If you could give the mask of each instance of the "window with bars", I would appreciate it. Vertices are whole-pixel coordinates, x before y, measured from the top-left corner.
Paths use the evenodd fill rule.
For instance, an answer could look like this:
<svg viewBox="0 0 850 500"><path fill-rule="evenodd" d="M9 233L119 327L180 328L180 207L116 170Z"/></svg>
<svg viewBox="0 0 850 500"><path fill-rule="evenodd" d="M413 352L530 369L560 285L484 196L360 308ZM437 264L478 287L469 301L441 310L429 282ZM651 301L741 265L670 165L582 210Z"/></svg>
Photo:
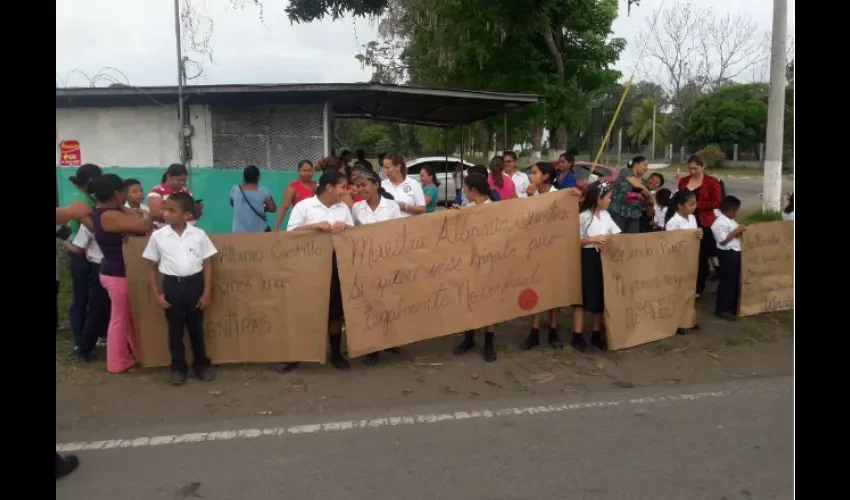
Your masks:
<svg viewBox="0 0 850 500"><path fill-rule="evenodd" d="M241 106L213 106L211 110L213 153L213 166L220 169L239 168L252 164L262 169L295 170L299 161L307 159L315 163L324 155L323 123L323 103L310 104Z"/></svg>

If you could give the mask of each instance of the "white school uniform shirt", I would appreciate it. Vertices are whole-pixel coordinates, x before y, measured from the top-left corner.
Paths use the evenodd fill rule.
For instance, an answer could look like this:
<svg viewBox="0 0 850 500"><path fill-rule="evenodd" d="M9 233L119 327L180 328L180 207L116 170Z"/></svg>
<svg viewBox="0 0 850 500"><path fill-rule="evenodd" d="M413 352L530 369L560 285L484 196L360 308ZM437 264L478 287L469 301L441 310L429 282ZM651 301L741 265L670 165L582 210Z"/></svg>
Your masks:
<svg viewBox="0 0 850 500"><path fill-rule="evenodd" d="M85 250L87 260L92 263L100 265L103 255L98 245L92 232L87 228L81 224L76 236L72 242L72 245L78 248Z"/></svg>
<svg viewBox="0 0 850 500"><path fill-rule="evenodd" d="M467 207L473 207L478 205L474 202L470 200L466 206ZM481 204L484 205L492 202L492 200L488 198Z"/></svg>
<svg viewBox="0 0 850 500"><path fill-rule="evenodd" d="M146 213L147 214L149 214L150 209L149 208L146 204L140 204L140 205L139 209ZM125 202L125 207L128 208L134 208L128 203L130 202Z"/></svg>
<svg viewBox="0 0 850 500"><path fill-rule="evenodd" d="M518 198L528 198L527 190L530 185L530 181L527 175L523 172L518 170L511 176L511 180L515 183L516 193Z"/></svg>
<svg viewBox="0 0 850 500"><path fill-rule="evenodd" d="M600 210L598 217L594 216L592 210L586 210L580 213L579 221L580 239L603 235L613 235L620 234L621 230L618 225L614 222L607 210ZM596 248L596 243L590 243L583 246L583 248Z"/></svg>
<svg viewBox="0 0 850 500"><path fill-rule="evenodd" d="M401 217L401 211L397 203L380 195L380 201L374 212L364 199L354 204L351 210L351 214L355 225L362 225L376 223L394 219Z"/></svg>
<svg viewBox="0 0 850 500"><path fill-rule="evenodd" d="M396 186L388 179L382 181L381 185L388 193L392 195L397 203L403 203L412 206L420 206L424 207L426 205L424 193L420 184L417 182L406 177L405 180ZM409 212L400 211L401 217L407 217L411 215Z"/></svg>
<svg viewBox="0 0 850 500"><path fill-rule="evenodd" d="M790 213L785 213L783 212L782 216L782 220L789 221L793 221L795 220L794 216L794 212L793 211Z"/></svg>
<svg viewBox="0 0 850 500"><path fill-rule="evenodd" d="M730 242L725 245L721 245L721 241L725 240L731 232L735 230L739 225L736 221L727 217L721 213L721 214L711 226L711 230L716 242L717 249L722 250L731 250L741 252L741 237L734 237Z"/></svg>
<svg viewBox="0 0 850 500"><path fill-rule="evenodd" d="M355 226L350 209L345 204L340 202L328 207L321 202L318 197L314 195L313 197L305 199L295 205L292 210L287 226L287 231L292 231L298 228L322 222L327 222L331 224L338 222L342 222L350 226Z"/></svg>
<svg viewBox="0 0 850 500"><path fill-rule="evenodd" d="M664 228L665 224L665 219L668 207L660 205L656 203L655 205L655 209L654 222L656 223L657 227Z"/></svg>
<svg viewBox="0 0 850 500"><path fill-rule="evenodd" d="M183 277L192 276L199 273L203 270L203 262L218 252L204 230L193 225L187 224L182 234L178 235L169 224L153 232L141 257L154 262L158 262L158 269L161 274L170 276Z"/></svg>
<svg viewBox="0 0 850 500"><path fill-rule="evenodd" d="M695 216L692 214L688 215L687 220L676 212L671 218L665 225L665 230L669 231L673 230L692 229L696 229L698 228Z"/></svg>
<svg viewBox="0 0 850 500"><path fill-rule="evenodd" d="M534 196L540 195L543 194L547 194L555 192L559 191L558 190L554 185L551 185L550 189L546 193L542 193L536 190L533 195Z"/></svg>

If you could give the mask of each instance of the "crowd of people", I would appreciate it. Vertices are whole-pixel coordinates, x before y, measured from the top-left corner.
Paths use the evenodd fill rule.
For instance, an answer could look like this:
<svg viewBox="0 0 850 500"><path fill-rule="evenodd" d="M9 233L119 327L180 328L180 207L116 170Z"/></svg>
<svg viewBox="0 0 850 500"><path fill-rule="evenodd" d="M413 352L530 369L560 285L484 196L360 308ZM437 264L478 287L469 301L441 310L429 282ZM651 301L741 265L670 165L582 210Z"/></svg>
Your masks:
<svg viewBox="0 0 850 500"><path fill-rule="evenodd" d="M83 165L70 180L77 187L67 208L85 215L71 219L65 245L68 251L73 295L69 315L74 344L70 357L81 362L92 361L97 344L106 344L106 366L109 373L122 373L135 366L137 350L121 246L126 235L152 235L142 257L151 262L150 283L155 302L165 310L172 361L169 384L184 384L188 373L182 339L184 329L188 330L194 357L193 371L202 381L215 378L204 349L203 310L211 301L211 257L217 252L205 232L194 224L204 209L186 185L187 169L178 163L168 167L160 184L152 187L146 197L139 181L102 173L97 165ZM590 349L583 334L585 311L591 315L591 345L605 350L602 322L604 299L600 253L611 235L665 230L694 229L701 240L696 291L697 299L704 290L712 260L719 280L716 315L735 321L740 260L740 236L747 228L734 222L741 200L724 194L721 182L706 173L699 157L688 159L689 175L681 179L675 194L663 187L664 177L656 172L645 179L647 159L634 157L613 183L601 181L579 188L572 154L563 154L556 163L538 162L531 166L529 175L517 170L517 155L510 151L493 158L489 166L470 166L450 208L460 209L507 199L542 195L563 189L580 198L580 224L582 304L576 307L570 345L583 353ZM261 171L255 166L244 167L242 183L231 188L229 201L233 209L233 233L278 231L288 212L287 231L341 232L347 227L418 215L436 210L439 180L431 168L422 168L419 182L408 177L403 156L389 153L381 158L381 177L365 159L349 167L345 156L324 158L317 166L321 173L318 181L314 180L316 168L306 159L298 165L299 178L286 187L274 227L269 226L265 215L278 210L270 190L259 184ZM339 369L350 368L341 348L343 313L336 263L334 259L328 328L332 365ZM527 350L540 344L541 313L531 317L531 331L520 347ZM557 349L564 347L557 330L557 310L548 311L548 344ZM495 324L484 328L484 359L489 362L497 360L494 344ZM467 331L454 353L461 354L475 347L475 332ZM282 372L291 371L298 363L284 363L276 367ZM366 364L378 363L378 352L365 357ZM793 218L793 197L785 216Z"/></svg>
<svg viewBox="0 0 850 500"><path fill-rule="evenodd" d="M195 199L186 184L188 172L181 164L169 165L158 184L145 193L139 181L102 173L97 165L82 165L70 179L76 188L66 209L81 214L70 218L65 243L69 256L72 297L69 316L75 346L69 356L84 363L93 360L97 344L106 345L106 369L111 373L123 373L136 365L136 344L121 245L126 235L152 235L142 257L151 262L150 282L155 302L165 310L172 361L169 382L177 386L185 382L188 372L182 340L184 328L188 330L194 356L193 372L203 381L215 378L204 350L203 310L211 300L210 258L217 252L205 232L194 224L203 215L203 201ZM726 196L722 182L706 173L700 157L688 158L688 175L679 180L675 193L664 187L665 178L657 172L645 177L649 165L645 157L634 157L613 182L599 181L584 186L579 183L573 154L563 153L556 162L535 162L527 174L517 169L517 154L511 151L493 158L488 166L475 165L460 174L456 196L449 208L456 209L565 190L580 198L580 224L582 304L576 307L570 345L583 353L591 347L606 349L602 321L604 299L600 253L612 234L694 229L701 240L696 291L698 299L712 271L720 281L715 314L735 321L740 260L740 236L747 228L734 222L741 203L735 196ZM338 232L348 227L429 213L437 210L439 179L431 167L422 168L418 180L408 177L404 156L393 153L381 155L378 172L360 150L353 165L348 151L338 157L325 157L314 166L308 159L297 164L298 177L284 189L279 209L271 191L260 184L260 170L253 165L243 168L243 182L231 188L229 204L233 207L233 233L279 231L288 213L287 231L315 231ZM350 367L341 350L343 311L335 260L328 326L332 365L342 370ZM564 346L557 331L557 310L547 311L548 343L557 350ZM531 317L531 331L520 347L527 350L540 344L541 313ZM484 359L491 362L497 359L493 340L495 324L484 329ZM459 355L475 347L475 332L468 331L454 351ZM583 335L585 312L590 314L590 346ZM298 363L276 365L281 372L291 371ZM378 363L378 352L365 357L366 364ZM277 212L275 225L269 226L266 215ZM793 197L785 218L793 218Z"/></svg>
<svg viewBox="0 0 850 500"><path fill-rule="evenodd" d="M183 345L184 330L188 331L193 357L192 372L202 381L212 381L215 376L205 350L203 313L211 302L212 275L210 258L218 252L206 233L195 224L203 212L203 201L195 198L186 184L188 172L182 164L168 166L160 182L146 193L138 180L103 173L97 165L85 164L70 179L75 189L67 206L57 208L57 234L68 252L72 294L69 319L74 345L70 356L81 363L93 360L97 344L106 344L106 366L108 373L125 373L137 364L137 349L122 249L127 235L151 235L142 255L150 264L149 279L154 301L162 308L168 327L169 348L172 361L168 384L185 384L189 371ZM579 198L582 302L574 307L570 346L581 352L607 348L603 333L604 291L601 256L612 234L695 229L700 242L696 297L703 293L712 268L719 280L715 315L736 321L740 270L741 235L747 228L734 221L742 204L738 198L726 195L721 181L705 173L703 161L695 155L687 160L689 174L679 180L675 193L664 187L664 176L655 172L645 179L649 162L642 156L634 157L612 182L579 183L572 154L562 154L556 162L535 162L527 175L518 169L517 154L508 151L492 159L489 166L475 165L456 176L457 193L449 208L458 209L565 190ZM324 158L314 166L308 159L297 164L298 177L284 189L279 208L272 193L260 183L260 170L253 165L243 168L243 182L230 189L234 233L279 231L288 213L287 231L339 232L355 226L430 213L437 209L439 179L431 167L422 167L418 181L408 177L404 156L393 153L381 155L377 172L360 150L353 165L347 151L340 156ZM334 256L328 322L332 366L343 371L351 366L342 353L341 338L344 314L336 262ZM555 349L564 349L557 325L557 310L546 311L548 345ZM540 345L541 313L530 317L530 332L519 346L525 351ZM494 340L496 324L484 329L483 359L490 363L497 359ZM461 355L476 347L475 331L466 331L453 353ZM76 467L73 457L57 457L57 475ZM295 361L275 366L282 373L298 367ZM585 312L590 315L590 344L585 340ZM379 352L364 356L365 364L378 364ZM782 217L793 220L793 195ZM267 223L267 214L278 212L273 227ZM57 256L57 298L59 287L59 261Z"/></svg>

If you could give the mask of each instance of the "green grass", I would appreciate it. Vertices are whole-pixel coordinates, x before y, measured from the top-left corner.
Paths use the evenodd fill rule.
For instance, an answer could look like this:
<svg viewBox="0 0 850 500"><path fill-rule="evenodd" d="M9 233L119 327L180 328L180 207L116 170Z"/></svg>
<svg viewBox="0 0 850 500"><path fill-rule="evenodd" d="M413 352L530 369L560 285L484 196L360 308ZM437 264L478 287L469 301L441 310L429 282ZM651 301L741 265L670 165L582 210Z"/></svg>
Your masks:
<svg viewBox="0 0 850 500"><path fill-rule="evenodd" d="M758 211L756 212L745 215L739 219L739 224L749 225L782 220L782 216L781 212L768 212Z"/></svg>

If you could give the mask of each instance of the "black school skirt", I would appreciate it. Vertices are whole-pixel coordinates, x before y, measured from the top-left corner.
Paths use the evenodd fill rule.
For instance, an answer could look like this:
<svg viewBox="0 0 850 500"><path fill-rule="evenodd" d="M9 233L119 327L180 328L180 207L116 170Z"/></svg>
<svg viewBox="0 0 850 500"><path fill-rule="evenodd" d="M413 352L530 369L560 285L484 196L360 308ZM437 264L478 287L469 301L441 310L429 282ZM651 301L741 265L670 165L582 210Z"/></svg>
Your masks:
<svg viewBox="0 0 850 500"><path fill-rule="evenodd" d="M337 260L335 251L332 258L332 270L330 296L329 311L329 321L343 320L344 314L341 293L341 287L338 273Z"/></svg>
<svg viewBox="0 0 850 500"><path fill-rule="evenodd" d="M581 248L581 272L582 294L582 308L586 311L593 313L600 313L604 312L604 295L602 265L600 253L594 248Z"/></svg>

